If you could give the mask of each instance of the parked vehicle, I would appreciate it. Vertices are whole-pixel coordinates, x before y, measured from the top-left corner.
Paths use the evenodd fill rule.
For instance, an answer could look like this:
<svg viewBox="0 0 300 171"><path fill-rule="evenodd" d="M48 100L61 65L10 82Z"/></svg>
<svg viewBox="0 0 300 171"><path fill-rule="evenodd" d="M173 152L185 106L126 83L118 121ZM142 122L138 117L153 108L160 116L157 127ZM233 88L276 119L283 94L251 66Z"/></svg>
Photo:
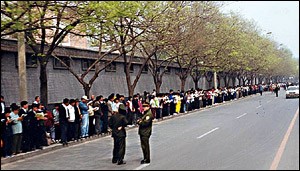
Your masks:
<svg viewBox="0 0 300 171"><path fill-rule="evenodd" d="M299 86L289 86L286 91L286 98L298 97L299 99Z"/></svg>

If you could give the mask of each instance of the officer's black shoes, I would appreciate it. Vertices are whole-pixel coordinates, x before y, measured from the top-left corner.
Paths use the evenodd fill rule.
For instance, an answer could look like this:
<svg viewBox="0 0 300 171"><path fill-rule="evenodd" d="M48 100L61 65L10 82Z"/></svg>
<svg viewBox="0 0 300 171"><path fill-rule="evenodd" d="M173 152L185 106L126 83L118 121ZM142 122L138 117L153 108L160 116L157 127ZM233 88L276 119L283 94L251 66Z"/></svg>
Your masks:
<svg viewBox="0 0 300 171"><path fill-rule="evenodd" d="M117 160L116 159L112 159L112 163L117 163Z"/></svg>
<svg viewBox="0 0 300 171"><path fill-rule="evenodd" d="M150 160L143 160L142 159L141 164L146 164L150 163Z"/></svg>
<svg viewBox="0 0 300 171"><path fill-rule="evenodd" d="M126 164L126 162L122 160L119 160L117 164L118 165Z"/></svg>

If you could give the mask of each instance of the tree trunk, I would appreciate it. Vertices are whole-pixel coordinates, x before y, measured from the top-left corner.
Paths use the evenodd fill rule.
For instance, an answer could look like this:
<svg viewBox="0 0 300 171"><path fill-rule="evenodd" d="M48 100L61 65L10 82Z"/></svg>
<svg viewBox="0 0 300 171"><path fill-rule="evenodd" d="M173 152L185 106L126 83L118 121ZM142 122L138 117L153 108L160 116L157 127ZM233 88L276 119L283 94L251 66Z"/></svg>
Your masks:
<svg viewBox="0 0 300 171"><path fill-rule="evenodd" d="M212 87L213 75L207 73L203 76L205 76L206 80L208 83L208 89L211 89Z"/></svg>
<svg viewBox="0 0 300 171"><path fill-rule="evenodd" d="M129 96L133 96L134 94L134 87L132 86L128 86L128 92Z"/></svg>
<svg viewBox="0 0 300 171"><path fill-rule="evenodd" d="M194 88L197 89L199 88L198 83L200 79L200 77L198 76L193 77L192 75L192 77L194 84Z"/></svg>
<svg viewBox="0 0 300 171"><path fill-rule="evenodd" d="M212 80L210 81L208 81L208 87L209 85L208 89L211 89L212 87Z"/></svg>
<svg viewBox="0 0 300 171"><path fill-rule="evenodd" d="M156 91L157 94L160 93L160 88L162 84L161 82L157 82L155 83Z"/></svg>
<svg viewBox="0 0 300 171"><path fill-rule="evenodd" d="M246 79L242 78L243 84L244 87L246 83Z"/></svg>
<svg viewBox="0 0 300 171"><path fill-rule="evenodd" d="M194 81L194 86L195 84L194 88L196 89L200 88L198 86L198 82L199 80L197 78L196 80L192 80Z"/></svg>
<svg viewBox="0 0 300 171"><path fill-rule="evenodd" d="M242 84L242 78L237 79L239 80L239 86L243 85Z"/></svg>
<svg viewBox="0 0 300 171"><path fill-rule="evenodd" d="M180 78L181 82L181 91L184 91L185 87L186 78Z"/></svg>
<svg viewBox="0 0 300 171"><path fill-rule="evenodd" d="M44 105L44 106L48 107L48 92L47 71L46 72L47 63L41 62L40 67L40 97L41 101Z"/></svg>
<svg viewBox="0 0 300 171"><path fill-rule="evenodd" d="M87 83L87 85L84 85L83 87L85 94L89 99L90 95L91 85L90 87Z"/></svg>
<svg viewBox="0 0 300 171"><path fill-rule="evenodd" d="M224 82L224 86L227 87L228 87L228 85L227 76L224 76L223 78Z"/></svg>
<svg viewBox="0 0 300 171"><path fill-rule="evenodd" d="M236 83L236 77L232 76L234 77L231 77L232 81L232 85L235 86L236 86L235 81Z"/></svg>
<svg viewBox="0 0 300 171"><path fill-rule="evenodd" d="M259 84L262 84L263 77L258 77L258 80Z"/></svg>

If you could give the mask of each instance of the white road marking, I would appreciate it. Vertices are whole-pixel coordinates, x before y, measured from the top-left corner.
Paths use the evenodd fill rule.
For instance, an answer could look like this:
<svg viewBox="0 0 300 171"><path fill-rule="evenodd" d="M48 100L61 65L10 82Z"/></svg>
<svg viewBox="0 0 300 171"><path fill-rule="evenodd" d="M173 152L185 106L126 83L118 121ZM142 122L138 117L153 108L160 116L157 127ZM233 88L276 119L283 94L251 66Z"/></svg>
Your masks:
<svg viewBox="0 0 300 171"><path fill-rule="evenodd" d="M280 161L285 148L289 137L293 128L293 127L295 124L296 118L298 117L299 113L299 106L288 128L281 143L279 148L276 154L270 167L270 170L277 170L278 165Z"/></svg>
<svg viewBox="0 0 300 171"><path fill-rule="evenodd" d="M259 108L263 106L261 105L260 105L255 108Z"/></svg>
<svg viewBox="0 0 300 171"><path fill-rule="evenodd" d="M208 132L196 138L199 139L203 137L216 130L220 128L218 127L216 128L215 128Z"/></svg>
<svg viewBox="0 0 300 171"><path fill-rule="evenodd" d="M237 117L236 118L236 119L240 118L246 115L248 113L245 113L241 115Z"/></svg>
<svg viewBox="0 0 300 171"><path fill-rule="evenodd" d="M146 167L150 165L151 164L143 164L138 167L133 170L141 170L141 169Z"/></svg>

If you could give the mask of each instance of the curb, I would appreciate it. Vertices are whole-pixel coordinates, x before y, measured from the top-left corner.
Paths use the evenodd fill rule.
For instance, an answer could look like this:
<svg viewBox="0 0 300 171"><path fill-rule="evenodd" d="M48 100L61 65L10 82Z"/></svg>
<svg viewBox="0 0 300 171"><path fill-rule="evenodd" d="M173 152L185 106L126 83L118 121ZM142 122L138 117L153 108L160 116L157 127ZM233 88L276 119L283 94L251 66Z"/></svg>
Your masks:
<svg viewBox="0 0 300 171"><path fill-rule="evenodd" d="M38 155L43 154L54 151L60 149L65 148L79 144L91 141L97 139L105 138L106 137L111 136L111 133L110 133L103 135L99 136L95 135L95 136L77 141L73 141L69 142L68 146L66 147L59 143L60 144L53 144L49 146L43 147L43 150L38 150L32 151L25 153L21 153L10 158L5 158L1 157L1 165L2 165L14 162L32 157ZM157 123L163 121L165 121L171 119L189 114L195 113L196 112L205 111L205 110L224 105L239 101L240 100L247 99L247 97L252 97L256 95L258 94L256 94L254 95L250 95L246 97L242 97L236 100L229 101L225 103L219 103L216 105L206 106L208 107L193 110L186 113L180 113L175 115L171 115L163 117L162 119L154 120L153 123ZM127 127L126 131L127 130L134 129L138 127L139 126L134 126L132 127Z"/></svg>

